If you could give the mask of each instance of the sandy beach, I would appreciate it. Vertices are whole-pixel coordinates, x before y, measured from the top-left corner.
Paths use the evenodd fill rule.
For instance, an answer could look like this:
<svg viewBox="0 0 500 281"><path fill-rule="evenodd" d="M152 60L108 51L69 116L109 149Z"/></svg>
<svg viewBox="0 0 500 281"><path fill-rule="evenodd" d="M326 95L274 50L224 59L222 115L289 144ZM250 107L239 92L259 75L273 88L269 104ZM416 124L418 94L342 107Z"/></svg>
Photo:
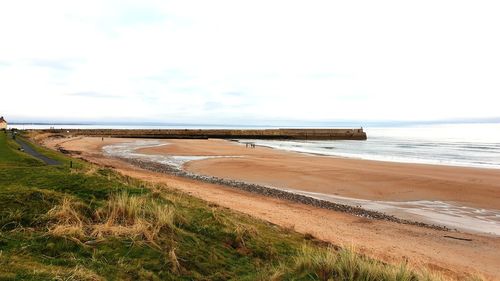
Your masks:
<svg viewBox="0 0 500 281"><path fill-rule="evenodd" d="M500 200L500 174L499 170L394 163L316 156L282 151L259 147L252 149L238 143L220 140L168 140L168 145L140 149L136 152L154 155L217 156L231 156L187 162L184 167L191 172L267 185L279 186L297 190L364 199L400 201L425 200L437 200L457 203L471 207L496 209ZM310 233L319 239L343 246L354 245L359 252L390 262L398 262L407 260L416 265L423 265L440 271L451 277L460 278L469 273L477 273L491 280L499 280L500 272L500 237L483 234L442 231L414 226L367 219L254 194L219 185L205 183L161 173L157 173L137 168L123 161L105 156L102 151L102 146L133 141L124 139L83 138L49 140L45 144L50 147L60 146L70 151L79 152L78 156L92 162L111 167L124 174L154 182L166 183L169 187L178 189L203 199L303 233ZM447 236L459 237L466 240L458 240Z"/></svg>
<svg viewBox="0 0 500 281"><path fill-rule="evenodd" d="M170 145L142 149L138 152L153 154L210 156L235 156L235 158L215 158L188 162L183 168L196 173L261 184L313 192L365 199L400 201L427 200L453 201L465 206L484 208L500 208L500 170L485 169L373 161L312 155L283 151L262 147L248 148L243 144L221 140L212 139L210 140L169 140Z"/></svg>

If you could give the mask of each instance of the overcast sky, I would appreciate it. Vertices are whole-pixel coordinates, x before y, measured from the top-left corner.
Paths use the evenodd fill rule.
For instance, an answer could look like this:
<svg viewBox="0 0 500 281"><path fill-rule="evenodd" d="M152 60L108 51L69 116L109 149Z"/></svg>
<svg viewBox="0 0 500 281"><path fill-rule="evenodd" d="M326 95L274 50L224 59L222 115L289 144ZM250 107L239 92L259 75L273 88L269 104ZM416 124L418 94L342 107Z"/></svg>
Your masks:
<svg viewBox="0 0 500 281"><path fill-rule="evenodd" d="M289 1L216 1L142 1L3 1L0 5L0 114L11 120L138 121L213 123L247 123L277 120L329 121L336 120L426 120L500 117L500 1L460 0L404 1Z"/></svg>

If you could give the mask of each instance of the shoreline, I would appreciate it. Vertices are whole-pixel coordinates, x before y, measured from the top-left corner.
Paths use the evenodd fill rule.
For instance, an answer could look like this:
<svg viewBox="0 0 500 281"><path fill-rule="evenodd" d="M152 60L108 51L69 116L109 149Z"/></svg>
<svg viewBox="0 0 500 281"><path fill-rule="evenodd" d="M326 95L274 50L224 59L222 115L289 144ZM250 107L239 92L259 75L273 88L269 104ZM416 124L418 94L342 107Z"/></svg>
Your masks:
<svg viewBox="0 0 500 281"><path fill-rule="evenodd" d="M275 186L298 190L360 199L390 201L404 201L427 200L452 202L469 207L491 209L497 208L500 200L500 173L492 169L471 168L436 165L400 163L325 156L316 156L264 147L258 147L254 149L246 149L245 145L223 140L206 140L202 141L186 140L168 140L169 145L153 148L138 148L137 153L177 157L184 156L225 156L221 158L211 158L193 161L185 164L184 168L189 172L268 186Z"/></svg>
<svg viewBox="0 0 500 281"><path fill-rule="evenodd" d="M428 225L463 231L500 236L500 210L496 207L494 197L498 197L498 186L493 180L500 177L488 170L481 170L419 164L398 164L387 162L351 159L326 156L318 156L266 147L247 150L244 144L217 140L209 140L196 143L169 139L168 145L151 147L138 147L134 156L142 156L163 163L178 157L192 157L177 167L186 171L188 177L206 181L210 177L215 178L214 182L240 188L247 185L251 187L248 191L255 192L257 186L294 194L328 202L328 204L312 203L302 199L292 199L296 201L334 209L337 207L325 206L330 203L358 207L368 211L373 211L405 221L418 222ZM489 185L482 184L481 173L491 176ZM468 193L458 195L454 190L458 186ZM356 170L350 171L345 163L355 163ZM338 177L344 177L344 170L351 176L339 181ZM335 166L335 176L330 175L331 165ZM477 191L472 192L474 182L479 184ZM373 178L373 182L364 179L365 174ZM316 167L314 163L322 161L326 163ZM446 188L445 192L438 192L443 184ZM466 175L460 182L455 181L461 175ZM474 200L472 205L464 200ZM334 192L339 189L348 193ZM348 190L339 184L348 185ZM378 169L373 176L371 171ZM239 155L249 151L248 155ZM281 195L282 199L290 196Z"/></svg>
<svg viewBox="0 0 500 281"><path fill-rule="evenodd" d="M389 160L392 159L388 157L386 158L381 157L379 158L367 156L367 157L351 155L331 154L322 153L297 150L280 148L269 145L261 144L256 144L257 147L261 147L266 148L283 151L285 152L298 153L306 155L322 157L330 157L342 159L347 159L367 161L371 161L385 163L392 163L403 164L416 165L437 166L441 166L455 168L480 169L498 170L500 173L500 166L491 164L476 164L476 165L468 163L464 164L449 162L445 162L426 160L419 161L403 160ZM242 140L234 139L236 140L229 140L236 143L240 143L246 140Z"/></svg>
<svg viewBox="0 0 500 281"><path fill-rule="evenodd" d="M320 199L286 190L274 187L259 185L246 182L229 180L215 177L196 174L191 173L185 170L168 165L155 162L129 158L115 157L116 158L141 168L155 172L164 173L176 176L183 177L208 183L226 186L257 194L298 203L329 210L346 213L356 216L364 218L389 221L395 223L412 225L445 231L453 231L450 228L436 224L432 224L404 219L399 218L395 216L376 211L365 209L359 207L342 204Z"/></svg>

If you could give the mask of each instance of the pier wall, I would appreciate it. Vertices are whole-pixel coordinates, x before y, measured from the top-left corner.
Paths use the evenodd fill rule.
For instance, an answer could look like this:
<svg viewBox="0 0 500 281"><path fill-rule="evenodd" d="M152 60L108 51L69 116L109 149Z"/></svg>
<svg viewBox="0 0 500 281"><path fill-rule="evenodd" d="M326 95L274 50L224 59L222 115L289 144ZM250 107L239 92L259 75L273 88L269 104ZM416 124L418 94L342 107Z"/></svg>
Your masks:
<svg viewBox="0 0 500 281"><path fill-rule="evenodd" d="M313 140L366 140L367 136L363 129L252 129L244 130L222 129L124 129L65 129L63 130L44 130L48 132L76 135L111 137L136 138L186 139L205 139L210 138L233 139L280 139Z"/></svg>

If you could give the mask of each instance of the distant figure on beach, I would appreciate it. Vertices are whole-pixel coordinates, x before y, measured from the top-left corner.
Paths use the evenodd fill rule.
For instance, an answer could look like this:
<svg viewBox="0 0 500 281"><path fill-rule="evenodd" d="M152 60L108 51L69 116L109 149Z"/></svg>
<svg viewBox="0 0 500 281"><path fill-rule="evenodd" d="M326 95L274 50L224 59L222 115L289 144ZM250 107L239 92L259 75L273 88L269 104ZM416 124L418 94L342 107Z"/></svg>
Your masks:
<svg viewBox="0 0 500 281"><path fill-rule="evenodd" d="M102 142L104 140L103 136L102 138Z"/></svg>
<svg viewBox="0 0 500 281"><path fill-rule="evenodd" d="M250 145L250 148L255 148L256 147L254 143L244 143L246 144L246 148L248 148Z"/></svg>

